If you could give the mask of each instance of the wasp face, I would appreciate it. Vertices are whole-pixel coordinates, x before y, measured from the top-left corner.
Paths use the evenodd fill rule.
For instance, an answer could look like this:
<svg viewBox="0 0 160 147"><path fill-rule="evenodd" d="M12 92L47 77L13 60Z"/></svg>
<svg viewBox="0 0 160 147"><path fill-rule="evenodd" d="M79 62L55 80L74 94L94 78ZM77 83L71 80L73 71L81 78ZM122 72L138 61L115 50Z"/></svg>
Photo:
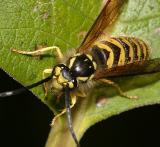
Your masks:
<svg viewBox="0 0 160 147"><path fill-rule="evenodd" d="M57 64L59 65L55 66L53 72L54 76L53 77L54 85L55 89L56 87L57 89L59 84L59 87L63 88L64 87L68 84L69 88L72 89L76 87L77 87L77 81L75 77L68 67L63 64ZM57 82L57 85L55 85L55 82Z"/></svg>

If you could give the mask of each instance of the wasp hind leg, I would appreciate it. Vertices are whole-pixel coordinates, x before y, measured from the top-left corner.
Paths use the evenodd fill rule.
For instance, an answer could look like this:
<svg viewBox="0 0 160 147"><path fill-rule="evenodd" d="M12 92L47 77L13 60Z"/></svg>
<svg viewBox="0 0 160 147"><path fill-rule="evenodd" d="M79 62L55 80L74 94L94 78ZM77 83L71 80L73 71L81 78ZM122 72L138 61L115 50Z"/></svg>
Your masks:
<svg viewBox="0 0 160 147"><path fill-rule="evenodd" d="M55 46L50 46L52 47L47 47L43 48L33 51L27 51L19 50L12 48L11 51L16 53L25 55L34 56L38 56L45 55L51 51L55 52L56 57L60 60L64 59L63 58L63 55L59 47Z"/></svg>
<svg viewBox="0 0 160 147"><path fill-rule="evenodd" d="M56 120L61 116L66 113L66 108L64 109L54 117L52 121L51 126L53 126ZM73 108L76 103L76 96L71 96L71 103L70 108Z"/></svg>
<svg viewBox="0 0 160 147"><path fill-rule="evenodd" d="M107 84L112 86L116 88L116 89L119 93L121 96L131 99L136 99L139 97L135 96L130 96L128 95L124 92L122 90L119 85L112 81L107 79L101 79L100 81Z"/></svg>

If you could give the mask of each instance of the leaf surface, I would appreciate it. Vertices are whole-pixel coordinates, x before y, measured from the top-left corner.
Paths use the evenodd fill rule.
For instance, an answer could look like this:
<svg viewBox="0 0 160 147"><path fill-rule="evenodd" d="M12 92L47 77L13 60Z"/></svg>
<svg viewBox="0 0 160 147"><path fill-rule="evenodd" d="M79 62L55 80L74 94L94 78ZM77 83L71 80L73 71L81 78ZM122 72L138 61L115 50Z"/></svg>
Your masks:
<svg viewBox="0 0 160 147"><path fill-rule="evenodd" d="M0 10L0 17L1 21L0 26L0 66L6 71L23 84L28 85L42 79L42 73L44 69L51 68L56 64L55 57L44 57L41 59L16 54L10 52L10 48L14 48L28 50L34 50L37 45L45 45L50 46L55 45L60 47L64 53L65 53L72 48L77 48L83 38L82 36L89 28L94 21L102 6L102 1L92 0L59 0L51 1L47 0L31 1L21 1L6 0L1 1ZM80 98L73 110L73 124L78 138L81 138L85 131L94 124L104 119L131 109L147 105L160 103L160 91L159 93L160 86L159 73L154 73L156 74L133 76L135 77L123 77L114 79L128 95L137 95L140 99L134 100L126 99L118 95L114 88L104 85L99 85L93 90L92 90L87 98ZM156 58L160 57L160 0L155 0L151 1L147 0L137 0L133 1L129 0L124 6L123 10L116 22L111 33L116 36L117 35L134 36L141 38L147 42L151 48L151 57ZM75 145L66 127L65 117L60 118L62 119L57 120L54 127L52 128L46 147L58 147L60 146L71 147ZM55 105L49 101L44 101L44 93L43 86L32 89L34 93L51 108Z"/></svg>

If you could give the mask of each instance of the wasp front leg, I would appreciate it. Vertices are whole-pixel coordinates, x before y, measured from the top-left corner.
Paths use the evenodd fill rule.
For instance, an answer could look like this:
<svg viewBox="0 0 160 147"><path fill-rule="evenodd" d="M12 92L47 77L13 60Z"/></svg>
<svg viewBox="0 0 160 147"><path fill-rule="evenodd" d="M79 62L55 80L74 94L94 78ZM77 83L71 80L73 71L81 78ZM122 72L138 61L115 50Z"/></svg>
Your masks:
<svg viewBox="0 0 160 147"><path fill-rule="evenodd" d="M51 68L49 69L45 69L43 72L43 76L42 74L43 78L44 79L50 75L52 74L53 69ZM45 82L44 84L45 96L46 97L48 93L48 89L50 84L49 82Z"/></svg>
<svg viewBox="0 0 160 147"><path fill-rule="evenodd" d="M110 80L106 79L100 79L101 82L105 83L114 87L115 89L116 87L116 89L119 93L121 96L131 99L136 99L139 97L135 96L130 96L128 95L124 92L122 90L118 84Z"/></svg>
<svg viewBox="0 0 160 147"><path fill-rule="evenodd" d="M61 116L66 113L66 108L64 109L54 117L52 121L51 126L53 126L56 120ZM73 108L76 103L77 97L75 95L71 95L71 103L70 108Z"/></svg>
<svg viewBox="0 0 160 147"><path fill-rule="evenodd" d="M47 47L43 48L33 51L27 51L19 50L12 48L11 51L16 53L25 55L34 56L39 56L48 54L50 51L53 51L58 59L58 60L62 60L63 59L63 55L59 47L55 46L50 46L52 47Z"/></svg>

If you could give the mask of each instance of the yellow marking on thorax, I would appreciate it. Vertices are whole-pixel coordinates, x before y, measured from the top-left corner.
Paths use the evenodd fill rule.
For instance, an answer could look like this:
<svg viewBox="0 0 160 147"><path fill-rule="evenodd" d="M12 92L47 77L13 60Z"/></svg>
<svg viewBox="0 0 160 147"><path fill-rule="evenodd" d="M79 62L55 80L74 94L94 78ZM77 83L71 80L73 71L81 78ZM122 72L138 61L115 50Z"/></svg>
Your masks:
<svg viewBox="0 0 160 147"><path fill-rule="evenodd" d="M118 66L124 65L125 63L125 50L123 46L116 40L114 38L110 38L107 40L105 40L119 47L120 49L120 53L119 57Z"/></svg>
<svg viewBox="0 0 160 147"><path fill-rule="evenodd" d="M92 74L89 79L90 81L94 76L94 74Z"/></svg>
<svg viewBox="0 0 160 147"><path fill-rule="evenodd" d="M82 81L84 82L88 80L88 77L77 77L77 80Z"/></svg>
<svg viewBox="0 0 160 147"><path fill-rule="evenodd" d="M92 61L95 71L97 68L97 66L96 62L93 61L93 57L89 54L86 54L86 55L90 60L91 61Z"/></svg>
<svg viewBox="0 0 160 147"><path fill-rule="evenodd" d="M71 68L72 67L74 62L76 58L77 57L72 57L69 62L69 66L67 67Z"/></svg>
<svg viewBox="0 0 160 147"><path fill-rule="evenodd" d="M90 54L86 54L86 55L92 62L93 59L91 55Z"/></svg>
<svg viewBox="0 0 160 147"><path fill-rule="evenodd" d="M101 49L103 50L103 49L108 51L110 53L106 63L109 69L110 68L111 68L114 62L114 55L112 50L109 46L96 42L96 44L95 45Z"/></svg>
<svg viewBox="0 0 160 147"><path fill-rule="evenodd" d="M141 53L141 49L138 43L135 38L131 38L131 41L136 44L137 48L137 55L138 59L136 60L140 61Z"/></svg>
<svg viewBox="0 0 160 147"><path fill-rule="evenodd" d="M126 38L127 37L120 37L118 38L123 39L121 40L129 46L129 54L130 62L129 60L128 64L133 62L133 58L134 54L132 45L130 43Z"/></svg>
<svg viewBox="0 0 160 147"><path fill-rule="evenodd" d="M97 65L96 62L93 61L93 65L95 70L97 69Z"/></svg>

